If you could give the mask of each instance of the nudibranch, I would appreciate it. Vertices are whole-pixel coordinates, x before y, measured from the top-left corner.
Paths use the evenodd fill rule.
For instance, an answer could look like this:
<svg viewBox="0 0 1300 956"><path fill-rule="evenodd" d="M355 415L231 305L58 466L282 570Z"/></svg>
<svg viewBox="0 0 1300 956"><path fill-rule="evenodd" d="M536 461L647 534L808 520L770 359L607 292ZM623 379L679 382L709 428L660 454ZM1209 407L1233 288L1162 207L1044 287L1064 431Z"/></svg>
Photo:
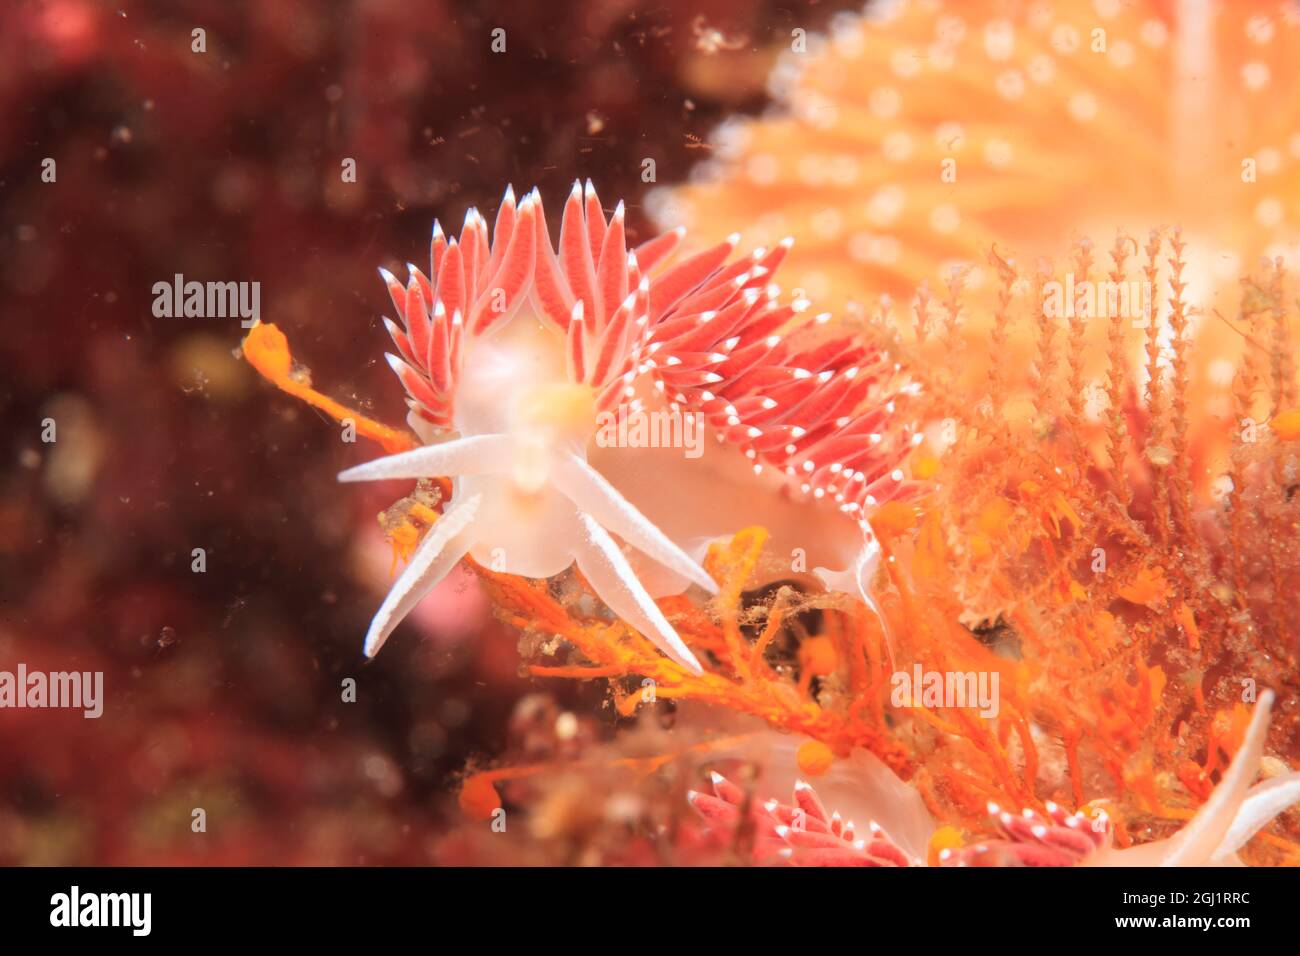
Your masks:
<svg viewBox="0 0 1300 956"><path fill-rule="evenodd" d="M609 609L679 664L698 672L700 666L653 599L695 585L710 593L717 588L700 562L710 540L756 523L766 526L781 547L800 548L829 585L868 597L876 553L868 524L871 508L909 487L902 465L916 433L897 416L893 399L905 384L886 354L810 311L806 300L785 301L772 276L791 245L789 240L734 259L738 236L673 261L685 232L666 232L628 251L622 202L608 218L590 182L573 184L554 248L538 190L518 201L507 188L490 237L486 219L470 208L458 240L434 224L428 274L410 264L405 284L381 269L400 322L385 321L397 351L387 359L407 392L408 423L425 444L342 472L341 481L451 477L452 500L417 548L374 618L363 649L373 656L403 617L466 555L495 570L535 578L549 578L574 565ZM600 430L601 422L651 416L701 423L710 437L697 455Z"/></svg>
<svg viewBox="0 0 1300 956"><path fill-rule="evenodd" d="M754 823L754 862L815 866L1038 866L1241 866L1238 851L1277 816L1300 801L1300 772L1289 771L1258 782L1274 694L1266 690L1260 697L1238 751L1214 791L1189 822L1170 837L1123 849L1114 846L1114 824L1102 806L1072 813L1047 800L1042 811L1028 808L1014 814L990 802L987 813L998 836L964 846L951 844L956 833L937 830L918 793L865 750L856 752L853 760L841 762L825 787L840 794L839 809L861 814L867 826L860 830L848 816L829 812L815 790L803 780L794 781L792 803L751 800L743 790L716 772L712 774L712 793L688 792L689 803L710 830L733 835L747 806ZM782 772L769 767L768 785L782 778ZM782 754L790 748L788 740L773 749Z"/></svg>

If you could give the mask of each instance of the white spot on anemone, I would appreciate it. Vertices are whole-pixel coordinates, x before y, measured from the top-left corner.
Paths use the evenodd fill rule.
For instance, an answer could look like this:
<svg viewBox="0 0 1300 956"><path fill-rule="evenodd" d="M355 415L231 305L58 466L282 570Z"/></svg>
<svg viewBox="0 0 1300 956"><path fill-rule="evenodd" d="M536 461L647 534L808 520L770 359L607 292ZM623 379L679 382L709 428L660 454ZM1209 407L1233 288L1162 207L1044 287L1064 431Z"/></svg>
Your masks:
<svg viewBox="0 0 1300 956"><path fill-rule="evenodd" d="M1079 122L1088 122L1096 117L1098 110L1098 103L1096 97L1088 92L1080 92L1071 97L1068 103L1068 109L1072 117Z"/></svg>
<svg viewBox="0 0 1300 956"><path fill-rule="evenodd" d="M1267 65L1259 61L1252 61L1242 66L1241 74L1243 83L1247 89L1253 92L1257 92L1268 86L1271 80L1271 71Z"/></svg>

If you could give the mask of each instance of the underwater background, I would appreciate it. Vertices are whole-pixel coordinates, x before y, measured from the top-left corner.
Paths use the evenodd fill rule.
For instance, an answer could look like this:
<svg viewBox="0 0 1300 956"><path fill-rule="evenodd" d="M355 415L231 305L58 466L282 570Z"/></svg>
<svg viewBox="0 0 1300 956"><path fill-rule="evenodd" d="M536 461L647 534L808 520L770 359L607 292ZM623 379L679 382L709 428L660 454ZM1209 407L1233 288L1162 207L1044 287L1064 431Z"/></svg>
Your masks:
<svg viewBox="0 0 1300 956"><path fill-rule="evenodd" d="M793 35L816 37L862 4L789 0L559 0L543 3L400 0L314 2L20 0L0 7L0 665L104 672L105 712L0 711L0 865L721 863L747 856L675 826L710 765L705 742L764 721L817 739L797 760L806 775L862 746L919 788L940 830L930 851L972 839L990 792L1036 800L1031 736L1072 806L1101 801L1123 822L1122 842L1168 837L1219 782L1251 719L1230 686L1243 672L1279 693L1264 774L1281 778L1300 753L1296 631L1286 600L1300 578L1296 508L1294 309L1280 319L1283 273L1265 269L1247 292L1264 304L1240 310L1241 328L1266 343L1253 362L1238 333L1214 327L1250 380L1175 353L1162 409L1104 377L1124 346L1073 327L1058 332L1044 372L1040 329L1013 327L1006 304L1053 273L1001 258L1006 243L1040 243L1082 273L1164 263L1170 246L1112 242L1115 229L1171 228L1180 217L1178 192L1160 209L1133 198L1121 223L1065 135L1018 136L1017 124L1054 130L1055 117L979 116L986 166L1014 147L1042 158L1034 179L980 194L980 207L1036 208L1036 215L953 221L946 202L920 220L938 237L868 232L846 246L832 210L879 219L901 201L865 160L849 174L834 157L882 149L871 122L827 131L828 145L779 124L736 135L778 97ZM918 624L889 649L938 667L999 659L1023 722L999 737L941 721L926 730L836 709L831 677L860 639L870 668L883 667L881 635L844 607L810 600L787 609L793 624L763 631L774 593L740 593L732 626L782 676L761 694L728 698L707 687L637 704L641 659L602 663L604 679L542 679L543 635L514 627L529 597L461 568L375 660L362 660L359 643L397 562L376 516L394 503L382 488L337 484L336 474L361 459L326 416L269 388L240 354L240 318L159 317L153 287L174 278L259 282L261 318L284 331L318 389L378 422L401 423L407 411L384 358L387 297L375 270L421 260L435 216L453 228L470 205L494 212L505 185L540 189L556 212L575 177L626 203L629 245L682 221L710 241L753 224L745 249L795 231L808 249L789 282L865 323L884 292L904 314L921 286L916 325L881 319L871 331L907 357L936 403L916 413L972 428L911 463L910 477L951 476L924 512L887 511L883 534L928 588L891 590L885 616ZM1198 503L1223 502L1207 462L1230 461L1228 422L1258 399L1280 427L1268 447L1230 459L1248 521L1227 537L1197 517ZM1186 209L1189 228L1219 221L1243 274L1281 242L1278 218L1252 201L1241 229L1220 204ZM1147 196L1173 147L1139 141L1147 114L1137 108L1120 123L1142 175L1116 178L1110 196ZM1073 573L1094 560L1083 530L1127 552L1122 581L1085 596ZM1296 864L1300 817L1285 812L1251 862ZM479 824L501 798L527 822L506 843ZM1296 113L1292 78L1275 67L1283 148ZM980 261L984 286L943 282L943 267L964 256ZM1042 708L1085 678L1098 708ZM485 778L474 771L497 766L572 769ZM745 538L710 566L735 569L748 562ZM1239 478L1250 470L1274 482L1272 499ZM740 747L723 769L743 782L747 763ZM1237 585L1237 598L1200 585L1216 575ZM1105 455L1165 429L1123 461ZM1285 217L1298 222L1289 157ZM736 723L700 716L705 705L733 711ZM496 28L505 30L510 56L491 51ZM1173 4L1151 3L1152 17L1173 19ZM958 322L964 294L982 311ZM534 614L575 607L564 595ZM949 750L926 735L963 737ZM1048 480L1026 463L1039 452Z"/></svg>

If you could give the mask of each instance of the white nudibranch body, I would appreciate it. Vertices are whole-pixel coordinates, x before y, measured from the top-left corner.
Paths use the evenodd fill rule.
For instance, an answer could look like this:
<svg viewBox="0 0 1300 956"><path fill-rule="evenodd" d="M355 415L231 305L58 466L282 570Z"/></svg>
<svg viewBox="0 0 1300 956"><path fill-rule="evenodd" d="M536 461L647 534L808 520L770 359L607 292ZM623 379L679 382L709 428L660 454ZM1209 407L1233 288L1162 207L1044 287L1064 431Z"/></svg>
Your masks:
<svg viewBox="0 0 1300 956"><path fill-rule="evenodd" d="M402 618L466 555L507 573L545 579L575 565L608 608L680 664L698 673L701 667L652 598L696 585L712 594L717 587L699 562L710 539L755 523L768 527L778 544L801 545L828 582L867 599L874 553L866 520L870 507L905 488L898 465L910 445L911 430L890 422L895 372L882 355L849 336L826 336L820 320L801 321L807 302L779 305L779 289L769 281L790 243L728 263L735 239L663 267L684 236L675 230L627 251L622 203L607 221L594 189L575 183L564 210L557 251L552 248L539 195L535 190L518 203L508 188L489 243L486 221L471 208L459 239L448 240L435 222L428 275L411 265L406 286L381 269L402 325L385 320L399 353L387 358L408 392L409 423L426 445L343 471L340 481L452 477L452 501L419 545L375 616L364 644L368 657L376 653ZM701 456L670 447L609 447L596 441L598 420L616 413L627 416L698 414L714 436Z"/></svg>

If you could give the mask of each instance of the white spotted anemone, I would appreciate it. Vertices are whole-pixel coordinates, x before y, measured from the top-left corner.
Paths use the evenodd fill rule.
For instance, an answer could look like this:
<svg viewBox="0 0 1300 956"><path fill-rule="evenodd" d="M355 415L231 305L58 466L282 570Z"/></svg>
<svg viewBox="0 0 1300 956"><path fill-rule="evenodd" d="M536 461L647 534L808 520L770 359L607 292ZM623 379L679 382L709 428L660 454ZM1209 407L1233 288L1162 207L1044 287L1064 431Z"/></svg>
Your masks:
<svg viewBox="0 0 1300 956"><path fill-rule="evenodd" d="M910 486L901 465L916 433L895 412L899 371L882 351L811 313L806 300L786 301L772 278L791 241L733 259L738 237L674 260L685 231L673 229L628 251L622 202L608 219L593 187L574 182L553 248L540 195L535 189L519 202L507 188L492 233L479 212L470 208L458 240L434 225L428 274L411 264L406 284L381 269L400 322L385 321L398 352L387 357L408 395L408 423L425 444L345 470L342 482L450 476L453 496L374 615L363 650L374 656L403 617L466 556L505 573L547 579L575 565L608 609L681 665L697 673L701 667L653 599L696 586L711 594L717 587L700 563L710 541L756 523L770 530L775 550L798 548L828 585L867 598L878 551L869 530L871 508ZM703 422L708 437L697 455L669 443L635 440L601 422L668 415Z"/></svg>
<svg viewBox="0 0 1300 956"><path fill-rule="evenodd" d="M992 244L1028 263L1070 247L1079 237L1146 236L1153 225L1181 226L1189 247L1187 300L1205 311L1235 312L1240 290L1237 279L1262 257L1300 259L1300 75L1292 65L1300 48L1300 4L1180 0L871 0L860 13L838 13L824 36L809 35L807 51L784 50L768 82L771 106L762 117L731 117L710 136L708 160L695 168L687 184L662 185L647 195L647 208L661 227L685 226L705 241L743 225L758 243L793 232L801 241L785 270L789 281L832 309L852 301L871 302L884 293L908 303L922 283L935 283L962 265L967 293L991 302L998 285L986 257ZM1193 375L1208 377L1213 363L1238 360L1245 343L1223 323L1194 321L1195 335L1207 344L1194 359ZM1026 343L1013 335L1008 365L1027 362ZM972 330L985 330L990 308L967 311Z"/></svg>

